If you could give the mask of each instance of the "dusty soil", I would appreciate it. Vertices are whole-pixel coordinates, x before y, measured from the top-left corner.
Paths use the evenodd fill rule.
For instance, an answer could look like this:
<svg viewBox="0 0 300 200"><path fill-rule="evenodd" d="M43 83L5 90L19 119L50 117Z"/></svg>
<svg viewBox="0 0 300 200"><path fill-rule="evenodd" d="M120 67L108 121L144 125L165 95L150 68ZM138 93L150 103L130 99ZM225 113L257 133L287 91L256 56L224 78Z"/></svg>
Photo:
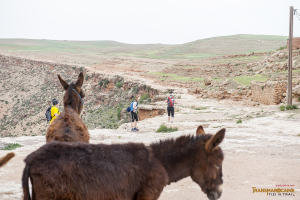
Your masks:
<svg viewBox="0 0 300 200"><path fill-rule="evenodd" d="M299 130L300 126L298 122L300 118L299 111L288 111L282 112L278 111L278 106L266 106L262 105L249 107L246 102L241 102L206 100L199 99L195 96L188 95L183 92L176 106L175 121L173 124L168 124L166 115L144 120L138 123L140 131L135 133L129 131L130 124L124 124L116 130L102 129L90 130L91 138L91 143L104 143L108 144L130 142L142 142L146 144L167 138L179 136L185 134L195 134L196 127L201 124L204 126L207 133L215 133L222 128L226 128L226 135L221 147L224 151L225 157L223 164L223 173L224 187L221 199L227 200L238 199L299 199L300 192L300 174L299 170L300 162L300 143ZM16 138L7 137L0 139L0 147L8 143L18 143L24 146L12 151L0 151L0 156L4 156L7 152L15 152L16 156L5 166L0 169L0 200L22 199L21 180L21 176L24 165L23 161L26 156L41 146L45 144L45 136L25 136ZM172 199L176 200L207 199L206 195L202 192L199 186L188 177L176 183L166 186L159 199L162 200ZM289 187L278 187L281 188L295 188L294 196L269 196L265 193L253 193L252 187L273 189L278 188L277 185L294 185ZM178 127L179 131L171 133L157 133L155 132L162 123L165 123L169 126ZM163 102L157 102L156 105L163 105ZM238 119L242 120L241 124L236 123Z"/></svg>

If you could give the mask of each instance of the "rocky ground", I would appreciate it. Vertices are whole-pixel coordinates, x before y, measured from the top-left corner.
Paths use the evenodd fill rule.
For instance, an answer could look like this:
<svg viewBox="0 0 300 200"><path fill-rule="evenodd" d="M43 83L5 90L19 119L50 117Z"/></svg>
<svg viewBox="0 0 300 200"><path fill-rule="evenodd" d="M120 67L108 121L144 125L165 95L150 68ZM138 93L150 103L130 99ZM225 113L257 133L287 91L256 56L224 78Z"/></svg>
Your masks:
<svg viewBox="0 0 300 200"><path fill-rule="evenodd" d="M177 91L173 91L178 94L180 92L181 99L177 99L175 118L175 123L168 124L166 115L156 117L144 120L138 123L139 132L130 132L130 123L125 123L116 130L106 129L98 129L90 130L91 138L91 143L103 143L107 144L131 142L140 142L147 144L168 138L175 137L186 134L195 134L196 127L201 124L205 127L205 132L213 134L222 128L226 128L226 135L221 147L224 151L225 157L223 164L223 173L224 187L221 199L227 200L240 199L299 199L300 191L299 169L300 163L300 140L299 123L300 115L299 111L279 111L277 106L247 106L247 102L235 102L228 100L220 101L199 99L192 95L187 94L185 90ZM10 143L18 143L23 146L11 151L0 151L0 156L4 156L7 152L15 152L16 156L5 166L0 169L0 200L22 199L21 180L21 174L24 167L24 158L30 153L45 144L45 136L23 136L21 137L9 137L1 138L0 142L0 146ZM176 200L207 199L200 187L189 178L187 178L167 186L165 188L159 199L163 200L172 199ZM253 193L252 187L261 188L278 188L277 185L294 185L289 187L280 187L283 188L295 188L294 196L269 196L265 193ZM179 131L168 133L155 133L159 126L164 123L168 126L178 127ZM155 105L163 105L163 101L158 101ZM242 123L236 123L240 119Z"/></svg>
<svg viewBox="0 0 300 200"><path fill-rule="evenodd" d="M249 86L241 84L236 77L252 77L259 74L272 80L286 79L286 49L276 52L236 55L197 60L156 59L121 57L112 58L93 56L80 56L68 53L56 54L47 53L43 54L17 53L1 54L0 111L0 149L10 143L19 143L22 147L9 151L0 150L0 156L4 156L9 152L15 152L16 156L5 166L0 169L0 200L22 199L21 176L24 165L23 160L29 154L45 144L45 131L48 126L44 118L44 113L48 105L49 98L57 97L61 99L64 92L56 78L60 73L68 82L77 78L80 71L84 72L85 77L84 88L86 92L84 122L88 125L91 136L91 143L107 143L142 142L146 144L167 138L179 136L185 134L195 134L197 125L203 125L207 133L215 133L222 128L226 128L226 136L221 146L225 155L223 166L224 189L221 199L299 199L300 191L299 169L300 163L300 138L299 123L300 115L299 110L279 111L279 105L266 106L251 100L251 92ZM141 95L148 93L152 100L159 94L163 94L171 90L178 97L175 112L175 122L167 125L167 118L166 114L138 122L139 132L130 132L130 124L125 121L129 119L124 110L135 95ZM165 187L159 199L165 200L170 199L178 200L207 199L199 187L189 177ZM295 188L294 196L269 196L265 193L253 193L252 187L272 189L277 188ZM230 99L218 101L213 98L213 93L221 89L245 93L246 98L242 98L235 102ZM300 50L295 50L293 63L295 67L294 80L295 84L299 84L299 74ZM177 127L178 131L170 133L155 133L163 123L170 127ZM203 79L209 75L212 81L210 85L204 86ZM166 106L162 101L154 101L150 104L157 106ZM202 95L192 91L200 87ZM191 78L201 78L198 82ZM276 185L291 185L281 187ZM300 102L295 102L298 107Z"/></svg>

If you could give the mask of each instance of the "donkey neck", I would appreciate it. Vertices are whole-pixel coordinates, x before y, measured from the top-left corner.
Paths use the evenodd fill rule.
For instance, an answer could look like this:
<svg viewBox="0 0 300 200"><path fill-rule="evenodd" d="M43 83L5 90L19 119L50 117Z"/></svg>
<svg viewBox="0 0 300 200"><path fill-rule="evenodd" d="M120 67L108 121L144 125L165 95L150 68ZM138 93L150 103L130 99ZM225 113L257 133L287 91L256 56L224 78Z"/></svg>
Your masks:
<svg viewBox="0 0 300 200"><path fill-rule="evenodd" d="M200 137L190 136L181 136L175 140L171 139L172 140L160 141L162 142L152 144L151 147L153 151L154 157L158 159L161 163L167 172L169 177L169 183L174 182L191 175L191 172L194 165L197 152L199 152L199 148L202 143Z"/></svg>

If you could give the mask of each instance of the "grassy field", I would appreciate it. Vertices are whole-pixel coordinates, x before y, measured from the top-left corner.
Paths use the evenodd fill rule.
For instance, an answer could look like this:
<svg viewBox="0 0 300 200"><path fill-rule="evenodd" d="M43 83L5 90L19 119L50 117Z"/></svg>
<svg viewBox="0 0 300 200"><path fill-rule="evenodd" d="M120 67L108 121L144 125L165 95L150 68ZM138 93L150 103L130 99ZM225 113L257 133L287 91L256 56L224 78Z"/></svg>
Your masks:
<svg viewBox="0 0 300 200"><path fill-rule="evenodd" d="M22 39L0 39L0 50L15 51L38 52L63 52L85 54L90 54L112 56L128 56L158 59L199 59L230 54L239 54L253 52L263 52L275 50L282 46L286 45L286 41L287 37L283 36L257 35L234 35L230 36L226 36L204 39L178 45L152 44L128 44L112 41L66 41L44 40Z"/></svg>
<svg viewBox="0 0 300 200"><path fill-rule="evenodd" d="M267 81L268 79L268 78L262 75L258 74L255 76L238 76L233 78L233 80L240 84L244 85L249 86L251 81L255 80L256 81Z"/></svg>

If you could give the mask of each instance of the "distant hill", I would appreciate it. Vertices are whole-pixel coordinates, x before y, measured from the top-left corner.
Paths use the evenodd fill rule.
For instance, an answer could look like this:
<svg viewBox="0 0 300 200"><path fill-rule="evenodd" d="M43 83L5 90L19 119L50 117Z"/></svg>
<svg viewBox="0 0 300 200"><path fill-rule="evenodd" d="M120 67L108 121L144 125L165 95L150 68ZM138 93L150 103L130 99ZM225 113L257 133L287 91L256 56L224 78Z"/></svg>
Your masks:
<svg viewBox="0 0 300 200"><path fill-rule="evenodd" d="M286 45L288 37L284 36L258 35L234 35L230 36L224 36L204 39L178 45L154 44L128 44L112 41L68 41L44 40L22 39L0 39L0 50L34 52L60 52L92 54L111 56L127 56L151 58L159 59L163 58L174 59L200 59L208 57L219 56L229 54L239 54L253 52L263 52L275 50L282 46Z"/></svg>

